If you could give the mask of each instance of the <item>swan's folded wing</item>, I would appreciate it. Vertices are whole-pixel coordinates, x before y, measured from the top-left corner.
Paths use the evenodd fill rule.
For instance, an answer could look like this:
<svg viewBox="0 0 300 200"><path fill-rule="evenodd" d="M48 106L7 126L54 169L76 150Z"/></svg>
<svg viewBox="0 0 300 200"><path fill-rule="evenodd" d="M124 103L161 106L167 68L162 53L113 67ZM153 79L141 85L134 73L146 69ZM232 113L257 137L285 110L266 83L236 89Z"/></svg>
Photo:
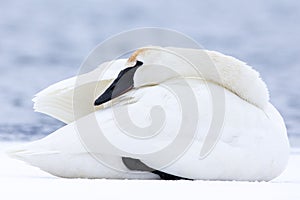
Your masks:
<svg viewBox="0 0 300 200"><path fill-rule="evenodd" d="M101 107L94 108L93 104L95 99L94 98L103 92L106 88L110 84L120 71L125 65L126 59L121 59L101 64L97 69L96 69L88 73L73 77L59 82L52 85L47 88L36 94L33 100L34 104L34 111L46 114L68 124L76 119L81 117L94 111L103 108ZM84 103L79 106L76 106L77 111L74 115L74 101L80 101ZM101 80L98 79L101 77Z"/></svg>

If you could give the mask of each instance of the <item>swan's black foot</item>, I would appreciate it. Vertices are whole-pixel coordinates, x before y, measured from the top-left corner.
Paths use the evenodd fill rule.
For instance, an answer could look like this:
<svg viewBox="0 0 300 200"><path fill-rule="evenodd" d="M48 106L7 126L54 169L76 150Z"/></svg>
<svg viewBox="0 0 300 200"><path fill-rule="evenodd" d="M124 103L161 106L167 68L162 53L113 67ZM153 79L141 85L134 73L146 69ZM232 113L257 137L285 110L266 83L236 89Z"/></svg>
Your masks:
<svg viewBox="0 0 300 200"><path fill-rule="evenodd" d="M122 157L122 160L124 164L128 169L132 170L141 171L145 171L153 173L159 175L161 179L166 180L193 180L191 179L190 179L173 175L172 174L168 174L164 172L151 168L143 163L138 159L135 159L126 157Z"/></svg>

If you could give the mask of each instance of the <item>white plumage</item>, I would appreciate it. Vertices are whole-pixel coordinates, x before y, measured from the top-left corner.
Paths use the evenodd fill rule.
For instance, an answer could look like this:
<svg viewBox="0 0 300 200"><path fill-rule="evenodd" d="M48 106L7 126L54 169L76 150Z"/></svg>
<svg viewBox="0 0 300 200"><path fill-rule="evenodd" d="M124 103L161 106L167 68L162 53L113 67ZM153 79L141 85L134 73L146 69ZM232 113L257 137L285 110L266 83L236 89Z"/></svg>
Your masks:
<svg viewBox="0 0 300 200"><path fill-rule="evenodd" d="M99 178L159 178L154 174L129 170L123 163L121 157L129 154L115 154L99 147L96 151L91 152L84 146L76 128L77 124L83 121L88 123L96 117L97 123L110 143L129 153L150 167L177 176L193 179L228 180L271 180L280 174L284 169L288 161L289 147L285 126L282 118L278 112L269 102L269 94L266 86L256 71L244 63L232 57L214 51L177 48L145 47L137 51L127 60L123 59L102 64L99 68L86 74L59 82L38 93L34 99L34 111L42 112L69 124L44 138L11 151L11 155L27 162L57 176L66 177ZM182 120L191 121L195 120L198 125L189 147L173 162L161 168L161 160L147 157L142 155L159 151L174 141ZM138 68L133 77L134 88L109 102L95 108L94 101L113 81L121 70L134 65L138 61L144 62L142 66ZM225 110L221 133L218 141L210 153L204 158L200 159L199 155L214 115L212 93L222 93L225 97L214 101L223 101ZM151 134L152 129L146 128L156 121L155 116L161 117L158 111L153 114L153 108L158 106L163 109L165 120L159 135L142 140L124 134L117 123L113 111L118 110L131 120L145 134ZM178 96L174 95L174 91L185 96L189 96L188 91L192 91L196 104L190 103L196 108L186 108L198 110L197 115L182 115L184 105L180 105ZM119 171L96 160L90 153L108 158ZM80 110L74 118L74 105L83 105L75 108ZM193 132L193 127L187 126L184 131L188 133ZM90 125L86 127L86 135L90 130ZM75 90L77 99L73 99ZM128 113L121 111L127 109ZM104 70L106 66L109 70Z"/></svg>

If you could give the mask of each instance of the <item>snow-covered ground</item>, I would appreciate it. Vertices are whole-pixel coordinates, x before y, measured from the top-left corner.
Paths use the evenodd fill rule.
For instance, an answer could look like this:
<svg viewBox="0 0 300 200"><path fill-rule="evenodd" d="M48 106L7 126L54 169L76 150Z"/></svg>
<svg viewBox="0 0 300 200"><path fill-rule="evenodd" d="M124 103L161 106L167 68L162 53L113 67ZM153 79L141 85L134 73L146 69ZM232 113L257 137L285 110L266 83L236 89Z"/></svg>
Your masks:
<svg viewBox="0 0 300 200"><path fill-rule="evenodd" d="M193 199L254 199L272 200L281 199L289 200L291 199L300 200L300 151L293 149L291 153L290 160L286 170L281 176L270 182L238 182L234 181L230 182L220 181L162 181L154 180L150 181L142 180L115 180L95 179L91 180L85 179L68 179L58 178L48 174L34 167L28 165L20 161L9 158L4 152L13 145L19 145L16 143L0 142L0 199L6 200L23 199L28 199L32 200L39 199L90 199L102 199L106 200L113 199L141 199L145 200L150 199L180 199L184 198Z"/></svg>

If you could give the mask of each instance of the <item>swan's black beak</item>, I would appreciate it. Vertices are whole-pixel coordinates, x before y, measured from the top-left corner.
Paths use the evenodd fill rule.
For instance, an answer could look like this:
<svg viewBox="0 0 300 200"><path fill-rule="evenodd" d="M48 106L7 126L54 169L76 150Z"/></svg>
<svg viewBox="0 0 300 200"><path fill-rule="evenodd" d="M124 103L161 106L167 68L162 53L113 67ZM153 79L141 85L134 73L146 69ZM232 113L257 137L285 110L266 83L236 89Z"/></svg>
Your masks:
<svg viewBox="0 0 300 200"><path fill-rule="evenodd" d="M143 65L144 64L140 61L137 61L135 65L136 66L126 68L119 73L118 76L113 82L104 92L104 93L95 100L94 105L97 106L109 101L116 97L117 97L125 93L130 90L134 87L134 83L133 80L134 74L138 68L139 67Z"/></svg>

